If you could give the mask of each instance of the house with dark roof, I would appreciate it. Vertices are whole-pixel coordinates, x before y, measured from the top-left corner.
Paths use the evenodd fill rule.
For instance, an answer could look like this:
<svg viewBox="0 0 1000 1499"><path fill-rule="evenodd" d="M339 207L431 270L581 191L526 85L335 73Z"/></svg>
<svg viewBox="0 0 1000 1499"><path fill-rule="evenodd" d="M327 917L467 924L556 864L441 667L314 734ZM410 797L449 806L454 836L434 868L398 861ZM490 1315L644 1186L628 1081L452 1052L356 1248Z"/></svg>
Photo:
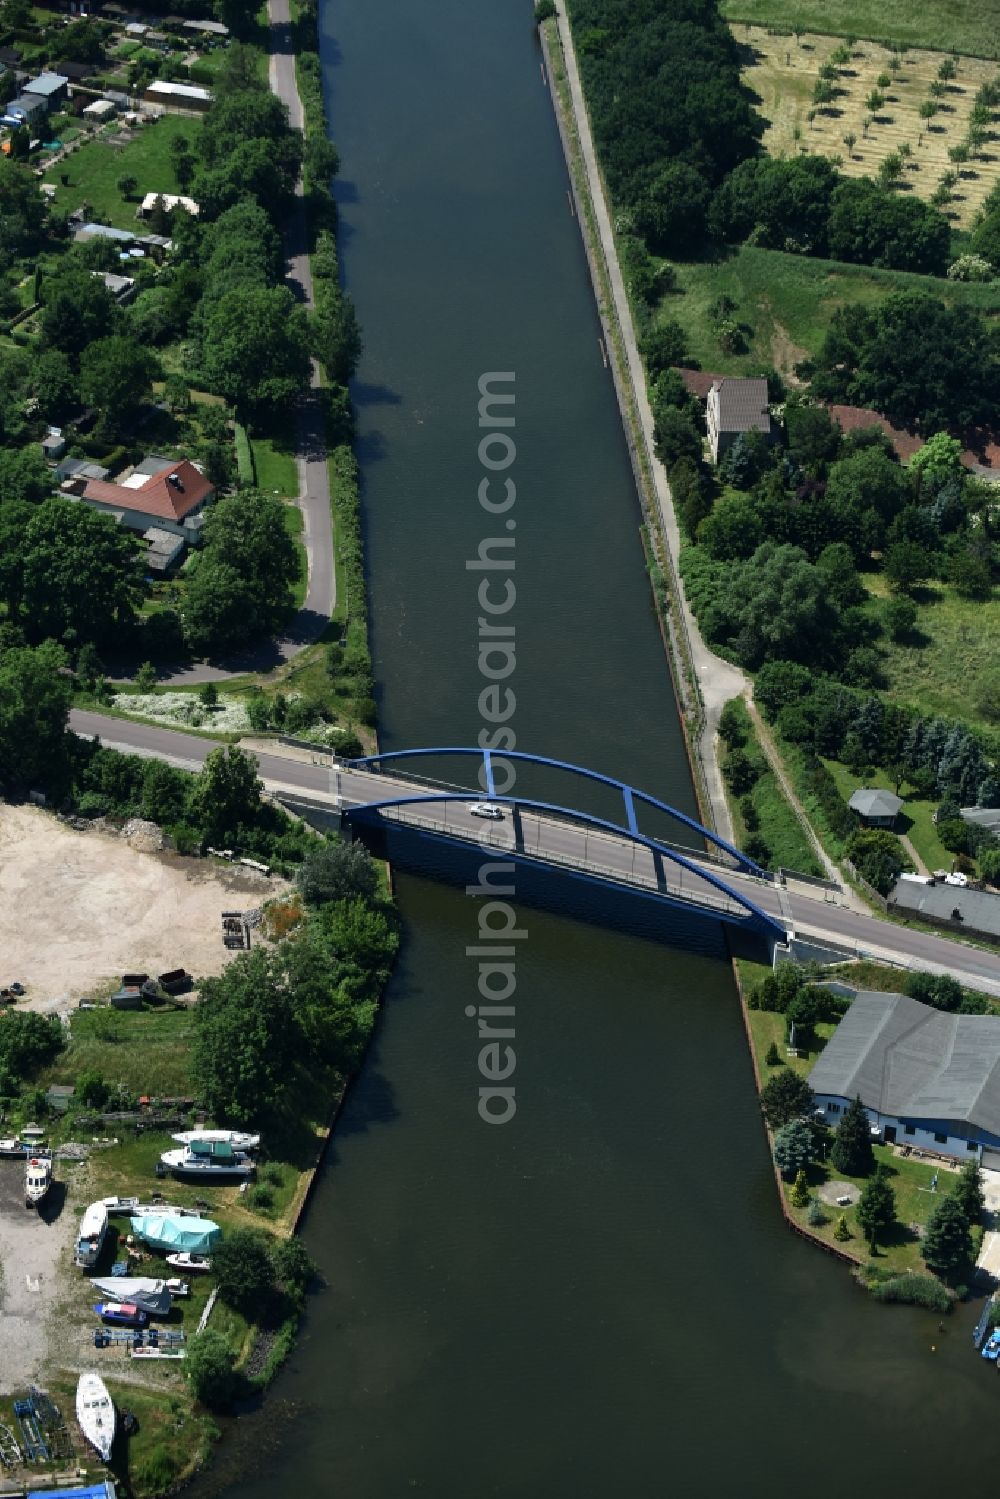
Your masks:
<svg viewBox="0 0 1000 1499"><path fill-rule="evenodd" d="M1000 895L954 883L956 876L943 879L925 877L917 879L912 877L899 879L887 898L888 912L982 938L995 943L1000 942Z"/></svg>
<svg viewBox="0 0 1000 1499"><path fill-rule="evenodd" d="M848 804L850 808L867 827L894 830L898 815L903 805L903 799L884 788L859 788L851 797Z"/></svg>
<svg viewBox="0 0 1000 1499"><path fill-rule="evenodd" d="M979 1159L984 1166L1000 1168L1000 1016L962 1015L942 1012L905 995L859 991L816 1062L808 1079L826 1121L835 1126L850 1101L859 1096L868 1114L873 1134L888 1144L907 1144L961 1160Z"/></svg>
<svg viewBox="0 0 1000 1499"><path fill-rule="evenodd" d="M713 382L708 392L706 404L706 424L713 459L717 464L741 434L759 431L770 442L772 435L772 426L768 406L767 382L764 378L723 377Z"/></svg>
<svg viewBox="0 0 1000 1499"><path fill-rule="evenodd" d="M123 524L143 535L152 528L172 533L191 543L198 541L204 522L204 508L214 496L214 487L200 470L188 460L177 461L153 455L129 473L120 476L113 482L90 479L84 486L82 500L94 508L112 515Z"/></svg>

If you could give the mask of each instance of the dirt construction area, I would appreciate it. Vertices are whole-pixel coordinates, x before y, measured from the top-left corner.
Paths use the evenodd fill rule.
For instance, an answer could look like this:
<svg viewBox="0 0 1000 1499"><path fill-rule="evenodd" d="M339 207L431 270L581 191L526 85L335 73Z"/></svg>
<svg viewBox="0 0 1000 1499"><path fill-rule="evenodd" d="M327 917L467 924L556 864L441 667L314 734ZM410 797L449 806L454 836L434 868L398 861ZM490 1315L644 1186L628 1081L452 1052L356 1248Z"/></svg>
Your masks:
<svg viewBox="0 0 1000 1499"><path fill-rule="evenodd" d="M253 908L283 887L283 883L252 872L169 853L140 852L114 830L77 831L36 807L0 805L0 987L18 980L27 986L23 1007L53 1011L135 971L153 974L182 966L197 977L218 975L233 954L222 944L221 911Z"/></svg>

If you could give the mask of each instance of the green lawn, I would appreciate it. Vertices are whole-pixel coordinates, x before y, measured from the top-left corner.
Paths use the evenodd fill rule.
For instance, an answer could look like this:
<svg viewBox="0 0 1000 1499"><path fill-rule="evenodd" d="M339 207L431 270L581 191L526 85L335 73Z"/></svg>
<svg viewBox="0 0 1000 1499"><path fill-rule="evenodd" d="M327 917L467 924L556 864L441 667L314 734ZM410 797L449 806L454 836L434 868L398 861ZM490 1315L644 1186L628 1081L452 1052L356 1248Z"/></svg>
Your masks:
<svg viewBox="0 0 1000 1499"><path fill-rule="evenodd" d="M253 460L256 472L257 487L268 493L277 493L285 499L295 498L298 493L298 475L294 453L283 447L279 447L272 438L254 437L252 441Z"/></svg>
<svg viewBox="0 0 1000 1499"><path fill-rule="evenodd" d="M818 875L822 873L799 819L781 789L758 743L751 720L740 704L742 719L748 737L747 754L763 770L749 795L759 819L758 836L764 840L770 851L769 865L773 868L783 868L801 873ZM746 846L748 832L738 801L726 783L726 794L733 820L736 842L741 848ZM720 750L722 765L727 759L727 749L721 744Z"/></svg>
<svg viewBox="0 0 1000 1499"><path fill-rule="evenodd" d="M93 219L124 229L137 229L136 207L147 192L177 193L179 189L169 155L170 141L182 135L190 139L198 123L165 114L153 123L143 126L137 138L126 148L118 148L108 144L105 135L84 145L46 174L45 181L57 186L53 201L57 209L72 211L85 202L89 204ZM116 183L124 175L134 176L138 185L133 201L124 202ZM62 186L61 175L68 174L69 186Z"/></svg>
<svg viewBox="0 0 1000 1499"><path fill-rule="evenodd" d="M787 32L810 31L962 53L989 58L1000 57L1000 0L934 0L933 5L917 5L911 0L722 0L721 11L730 22L745 21Z"/></svg>
<svg viewBox="0 0 1000 1499"><path fill-rule="evenodd" d="M286 529L294 541L299 558L300 568L299 575L292 587L295 608L301 607L305 598L308 582L308 571L306 550L302 542L303 524L302 512L296 504L289 502L284 505L283 516Z"/></svg>
<svg viewBox="0 0 1000 1499"><path fill-rule="evenodd" d="M926 291L949 302L962 301L986 313L1000 314L1000 285L958 285L935 278L869 268L752 247L744 247L718 262L681 263L675 267L681 292L665 296L660 307L660 316L678 321L687 336L689 357L705 370L738 375L770 365L787 374L804 357L817 354L837 308L846 303L870 304L897 290ZM747 352L727 355L719 346L709 309L722 294L728 296L737 304L736 321L745 326Z"/></svg>

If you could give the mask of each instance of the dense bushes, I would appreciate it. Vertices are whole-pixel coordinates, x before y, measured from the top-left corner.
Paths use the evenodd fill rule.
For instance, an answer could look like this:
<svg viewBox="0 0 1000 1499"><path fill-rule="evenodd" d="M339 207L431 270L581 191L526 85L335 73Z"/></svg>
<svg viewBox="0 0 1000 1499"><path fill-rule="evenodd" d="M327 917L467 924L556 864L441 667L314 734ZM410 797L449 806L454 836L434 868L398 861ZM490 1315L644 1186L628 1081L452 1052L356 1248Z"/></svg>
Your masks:
<svg viewBox="0 0 1000 1499"><path fill-rule="evenodd" d="M936 1277L912 1272L908 1272L901 1275L891 1275L886 1279L873 1279L869 1285L870 1293L878 1301L919 1306L940 1313L951 1310L952 1298L947 1289Z"/></svg>

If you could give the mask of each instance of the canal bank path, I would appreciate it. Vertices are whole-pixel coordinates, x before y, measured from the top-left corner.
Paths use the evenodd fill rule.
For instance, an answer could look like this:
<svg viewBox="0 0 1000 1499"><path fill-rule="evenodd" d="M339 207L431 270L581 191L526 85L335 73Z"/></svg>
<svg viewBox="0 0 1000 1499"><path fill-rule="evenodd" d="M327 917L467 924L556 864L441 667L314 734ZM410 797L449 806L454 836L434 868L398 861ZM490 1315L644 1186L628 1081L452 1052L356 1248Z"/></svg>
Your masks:
<svg viewBox="0 0 1000 1499"><path fill-rule="evenodd" d="M679 572L681 541L666 472L655 451L653 417L648 398L646 380L614 238L613 228L590 125L565 0L556 0L558 25L564 56L574 118L627 366L655 492L660 523L676 582L677 600L704 709L704 721L699 748L716 829L730 840L734 835L716 750L716 738L720 714L727 701L746 692L748 682L741 670L708 650L687 600ZM676 661L673 669L679 672L682 664Z"/></svg>
<svg viewBox="0 0 1000 1499"><path fill-rule="evenodd" d="M207 682L218 682L247 673L269 673L321 638L336 604L334 540L320 373L315 360L311 360L309 389L300 403L296 460L298 479L297 505L303 516L302 540L306 555L307 589L305 599L281 636L258 643L215 663L199 662L160 677L160 684L181 686ZM269 0L270 49L269 77L272 90L288 109L291 126L300 130L304 127L304 112L296 80L289 0ZM296 297L310 311L314 303L302 179L300 175L293 205L285 225L286 281Z"/></svg>

